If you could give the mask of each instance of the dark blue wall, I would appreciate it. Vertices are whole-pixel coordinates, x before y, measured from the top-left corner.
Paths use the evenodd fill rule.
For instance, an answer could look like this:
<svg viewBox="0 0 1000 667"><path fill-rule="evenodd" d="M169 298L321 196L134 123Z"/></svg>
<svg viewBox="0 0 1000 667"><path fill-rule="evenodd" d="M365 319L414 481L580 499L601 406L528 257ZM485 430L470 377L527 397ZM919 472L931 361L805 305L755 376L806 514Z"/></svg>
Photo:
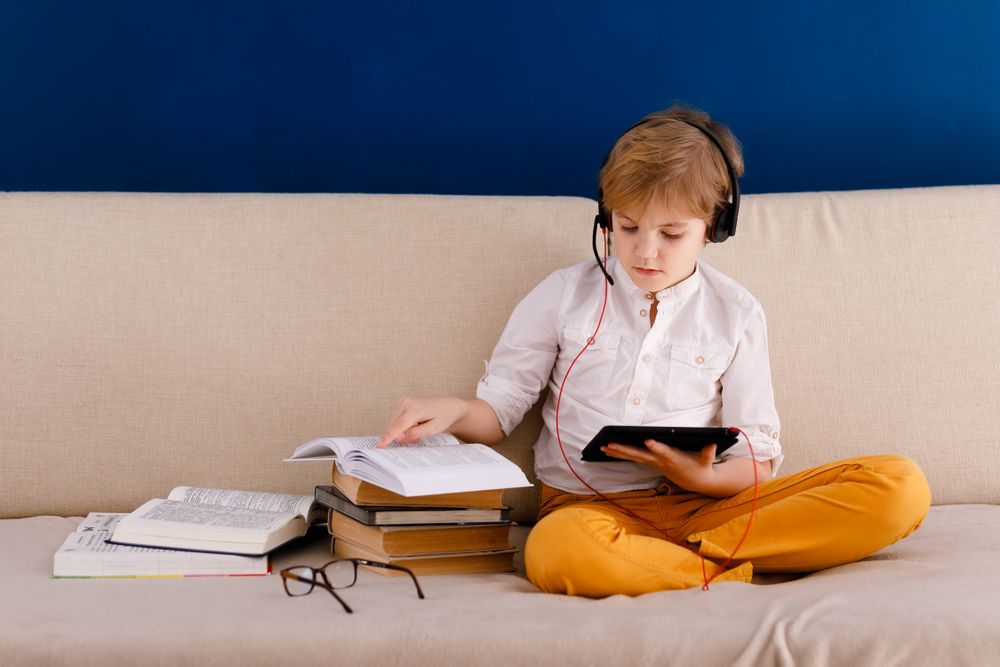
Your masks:
<svg viewBox="0 0 1000 667"><path fill-rule="evenodd" d="M262 191L394 192L593 195L597 169L614 137L644 114L679 100L702 108L730 125L744 144L747 165L744 192L800 191L1000 182L1000 3L842 2L695 3L562 1L556 2L221 2L0 0L0 190Z"/></svg>

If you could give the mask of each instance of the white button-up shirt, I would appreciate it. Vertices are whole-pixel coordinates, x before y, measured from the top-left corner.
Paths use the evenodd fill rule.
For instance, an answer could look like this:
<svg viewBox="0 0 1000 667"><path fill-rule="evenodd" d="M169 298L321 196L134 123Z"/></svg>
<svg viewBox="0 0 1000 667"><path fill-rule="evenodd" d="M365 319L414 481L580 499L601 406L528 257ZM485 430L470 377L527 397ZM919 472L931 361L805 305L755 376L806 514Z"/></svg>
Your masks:
<svg viewBox="0 0 1000 667"><path fill-rule="evenodd" d="M737 426L750 438L757 461L771 460L774 477L783 459L779 438L780 426L773 395L764 312L759 302L740 284L699 259L692 276L655 294L657 313L652 328L648 310L652 297L634 283L614 256L607 263L616 285L608 287L607 310L596 338L575 364L565 387L559 411L559 432L568 459L578 474L603 493L655 487L665 479L654 467L632 462L581 462L581 450L603 426L615 424L665 426ZM476 396L492 406L506 435L516 427L547 385L550 390L542 410L544 425L534 447L536 477L550 486L582 495L591 493L566 466L555 435L555 410L561 384L569 366L595 330L602 308L605 278L594 261L587 261L552 272L515 307L477 386ZM742 433L737 443L715 460L751 456Z"/></svg>

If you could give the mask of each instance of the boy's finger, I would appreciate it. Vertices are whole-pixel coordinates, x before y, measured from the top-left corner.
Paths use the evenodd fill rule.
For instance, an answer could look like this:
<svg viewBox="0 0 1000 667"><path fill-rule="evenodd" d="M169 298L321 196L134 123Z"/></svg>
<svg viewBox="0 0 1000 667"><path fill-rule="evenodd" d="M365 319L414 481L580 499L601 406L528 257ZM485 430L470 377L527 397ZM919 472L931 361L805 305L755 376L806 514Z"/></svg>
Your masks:
<svg viewBox="0 0 1000 667"><path fill-rule="evenodd" d="M414 425L404 431L399 440L400 442L413 443L424 437L435 434L437 431L434 425L435 420L428 420Z"/></svg>
<svg viewBox="0 0 1000 667"><path fill-rule="evenodd" d="M645 446L651 451L666 457L672 457L674 453L672 447L658 441L652 439L648 439L644 441Z"/></svg>
<svg viewBox="0 0 1000 667"><path fill-rule="evenodd" d="M614 457L638 462L651 462L656 459L650 455L637 448L615 443L608 443L610 444L602 449L609 455Z"/></svg>
<svg viewBox="0 0 1000 667"><path fill-rule="evenodd" d="M385 433L380 440L377 445L378 448L384 448L394 440L398 441L405 432L406 428L399 425L390 425L389 429Z"/></svg>
<svg viewBox="0 0 1000 667"><path fill-rule="evenodd" d="M608 456L614 458L626 458L623 456L623 452L615 449L612 444L608 444L601 447L602 452L603 452Z"/></svg>
<svg viewBox="0 0 1000 667"><path fill-rule="evenodd" d="M417 425L418 421L412 413L408 413L404 411L393 418L382 438L377 445L380 448L385 447L394 440L401 441L400 439L406 436L406 431L413 426Z"/></svg>

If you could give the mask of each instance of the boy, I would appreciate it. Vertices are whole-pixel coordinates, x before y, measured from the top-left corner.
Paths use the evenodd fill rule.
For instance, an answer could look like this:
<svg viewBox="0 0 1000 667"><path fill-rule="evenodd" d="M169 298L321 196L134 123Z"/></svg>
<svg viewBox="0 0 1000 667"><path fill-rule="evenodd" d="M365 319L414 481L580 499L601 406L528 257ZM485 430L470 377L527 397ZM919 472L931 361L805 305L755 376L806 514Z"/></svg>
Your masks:
<svg viewBox="0 0 1000 667"><path fill-rule="evenodd" d="M464 441L496 444L512 431L548 382L550 390L543 412L544 426L534 448L536 474L541 483L539 518L524 547L527 577L543 591L599 597L692 587L712 580L749 582L752 572L807 572L863 558L917 529L928 509L931 495L921 470L911 459L898 456L861 457L828 464L778 479L782 459L779 421L773 401L765 317L759 302L738 283L698 259L735 187L729 174L743 175L740 147L728 128L693 109L677 105L646 117L617 140L600 172L600 199L610 223L616 256L606 260L614 284L605 291L605 269L589 261L553 272L516 306L477 387L476 398L432 397L402 399L380 443L409 442L446 429ZM736 426L742 431L739 443L717 457L714 444L693 455L649 439L645 450L612 445L604 451L619 462L582 463L579 451L606 424L666 426ZM725 569L737 551L736 567Z"/></svg>

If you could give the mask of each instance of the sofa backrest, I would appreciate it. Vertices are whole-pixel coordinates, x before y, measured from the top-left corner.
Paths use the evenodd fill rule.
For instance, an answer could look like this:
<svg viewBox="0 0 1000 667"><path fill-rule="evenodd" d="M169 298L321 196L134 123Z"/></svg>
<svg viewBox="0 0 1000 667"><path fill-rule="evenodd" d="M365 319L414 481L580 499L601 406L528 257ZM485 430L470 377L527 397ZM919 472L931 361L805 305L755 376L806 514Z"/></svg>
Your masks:
<svg viewBox="0 0 1000 667"><path fill-rule="evenodd" d="M330 463L282 463L298 444L319 436L380 434L401 396L445 393L471 397L505 320L520 297L554 268L587 257L593 201L565 198L267 194L8 193L0 195L0 509L4 516L128 511L183 484L305 493L330 480ZM540 426L537 411L501 450L531 472L530 442ZM534 516L533 489L508 493L521 521Z"/></svg>
<svg viewBox="0 0 1000 667"><path fill-rule="evenodd" d="M909 456L921 465L931 486L933 504L1000 503L1000 438L993 423L1000 411L1000 305L996 290L1000 284L999 185L757 195L746 199L734 243L706 249L705 259L743 284L761 300L768 320L770 351L777 406L782 422L782 440L791 472L841 458L889 452Z"/></svg>
<svg viewBox="0 0 1000 667"><path fill-rule="evenodd" d="M315 436L380 434L400 396L444 393L470 397L508 314L520 298L552 269L589 258L594 202L584 198L393 195L46 193L0 193L0 517L129 510L182 484L308 493L329 479L329 464L280 462L296 445ZM701 256L745 285L761 300L767 313L777 405L782 418L786 473L845 456L898 451L924 465L937 503L1000 502L999 465L990 421L1000 406L1000 315L992 287L1000 282L993 211L1000 210L1000 185L745 196L737 236ZM540 425L537 406L500 449L532 475L530 448ZM537 496L533 489L507 492L518 521L532 520Z"/></svg>

